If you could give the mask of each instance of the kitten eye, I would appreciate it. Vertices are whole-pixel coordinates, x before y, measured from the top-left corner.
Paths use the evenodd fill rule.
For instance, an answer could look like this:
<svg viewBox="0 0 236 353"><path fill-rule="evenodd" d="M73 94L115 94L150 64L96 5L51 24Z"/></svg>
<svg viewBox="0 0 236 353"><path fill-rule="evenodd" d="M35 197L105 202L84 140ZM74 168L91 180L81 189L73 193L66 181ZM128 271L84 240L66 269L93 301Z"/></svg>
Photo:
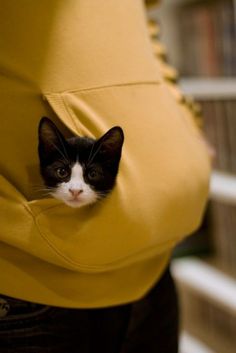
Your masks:
<svg viewBox="0 0 236 353"><path fill-rule="evenodd" d="M69 171L66 169L62 167L56 169L56 173L59 178L65 178L69 175Z"/></svg>
<svg viewBox="0 0 236 353"><path fill-rule="evenodd" d="M89 180L90 179L96 179L98 176L98 172L95 170L90 170L88 173Z"/></svg>

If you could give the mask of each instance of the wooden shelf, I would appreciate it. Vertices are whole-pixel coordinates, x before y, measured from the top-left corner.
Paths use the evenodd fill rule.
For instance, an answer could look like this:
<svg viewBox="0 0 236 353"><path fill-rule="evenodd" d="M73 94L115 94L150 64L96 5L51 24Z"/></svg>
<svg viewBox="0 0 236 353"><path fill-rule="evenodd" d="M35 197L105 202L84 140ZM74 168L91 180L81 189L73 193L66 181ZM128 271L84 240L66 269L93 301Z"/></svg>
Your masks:
<svg viewBox="0 0 236 353"><path fill-rule="evenodd" d="M196 99L205 100L209 100L227 99L236 98L236 78L184 78L180 80L180 86L185 94L193 96Z"/></svg>
<svg viewBox="0 0 236 353"><path fill-rule="evenodd" d="M236 176L226 173L218 171L214 171L212 174L211 178L210 187L210 197L212 200L219 201L223 203L231 204L232 205L236 205Z"/></svg>
<svg viewBox="0 0 236 353"><path fill-rule="evenodd" d="M213 350L208 347L203 343L197 339L186 332L185 331L181 333L180 340L180 353L215 353Z"/></svg>
<svg viewBox="0 0 236 353"><path fill-rule="evenodd" d="M214 303L219 306L231 315L236 315L236 281L231 277L213 267L209 265L203 261L193 257L182 259L177 259L172 261L171 270L173 275L177 282L186 287L196 292L209 299L209 301Z"/></svg>

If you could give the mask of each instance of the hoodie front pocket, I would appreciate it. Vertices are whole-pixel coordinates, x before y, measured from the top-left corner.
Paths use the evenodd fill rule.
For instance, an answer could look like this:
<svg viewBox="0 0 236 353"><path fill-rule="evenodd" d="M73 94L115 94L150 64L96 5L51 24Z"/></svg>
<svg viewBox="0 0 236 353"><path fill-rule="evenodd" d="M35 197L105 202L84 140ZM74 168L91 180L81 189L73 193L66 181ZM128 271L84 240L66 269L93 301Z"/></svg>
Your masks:
<svg viewBox="0 0 236 353"><path fill-rule="evenodd" d="M59 266L70 268L75 268L69 265L55 250L45 237L36 223L37 215L50 209L65 206L60 202L53 199L42 199L31 201L27 201L25 198L7 179L0 175L0 222L1 226L0 235L0 241L24 251L43 260Z"/></svg>

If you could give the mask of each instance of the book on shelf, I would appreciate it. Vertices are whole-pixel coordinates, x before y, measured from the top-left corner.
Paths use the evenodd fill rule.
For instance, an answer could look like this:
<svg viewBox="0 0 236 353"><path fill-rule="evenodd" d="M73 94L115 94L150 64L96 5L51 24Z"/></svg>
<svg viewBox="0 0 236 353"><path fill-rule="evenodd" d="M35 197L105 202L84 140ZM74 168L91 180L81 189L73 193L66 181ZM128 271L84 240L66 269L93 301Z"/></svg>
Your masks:
<svg viewBox="0 0 236 353"><path fill-rule="evenodd" d="M236 278L236 238L235 234L236 226L236 206L218 202L216 201L212 201L210 207L209 213L210 235L212 239L212 243L214 248L215 260L215 264L235 278Z"/></svg>
<svg viewBox="0 0 236 353"><path fill-rule="evenodd" d="M216 157L213 165L214 169L225 171L236 175L236 119L235 115L236 107L236 100L230 99L224 99L222 100L205 100L200 102L201 104L204 120L204 129L206 137L214 148L216 152Z"/></svg>

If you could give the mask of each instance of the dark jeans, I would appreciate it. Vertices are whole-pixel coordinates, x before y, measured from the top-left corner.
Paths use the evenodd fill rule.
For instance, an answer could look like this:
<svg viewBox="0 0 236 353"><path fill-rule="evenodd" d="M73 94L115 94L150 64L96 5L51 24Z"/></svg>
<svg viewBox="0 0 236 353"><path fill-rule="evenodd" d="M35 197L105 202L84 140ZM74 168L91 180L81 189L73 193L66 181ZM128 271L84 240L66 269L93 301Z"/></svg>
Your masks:
<svg viewBox="0 0 236 353"><path fill-rule="evenodd" d="M176 290L169 270L167 270L157 284L147 293L145 297L131 304L99 309L67 309L36 304L23 301L4 296L0 296L0 320L0 353L101 353L177 353L178 339L178 308Z"/></svg>

